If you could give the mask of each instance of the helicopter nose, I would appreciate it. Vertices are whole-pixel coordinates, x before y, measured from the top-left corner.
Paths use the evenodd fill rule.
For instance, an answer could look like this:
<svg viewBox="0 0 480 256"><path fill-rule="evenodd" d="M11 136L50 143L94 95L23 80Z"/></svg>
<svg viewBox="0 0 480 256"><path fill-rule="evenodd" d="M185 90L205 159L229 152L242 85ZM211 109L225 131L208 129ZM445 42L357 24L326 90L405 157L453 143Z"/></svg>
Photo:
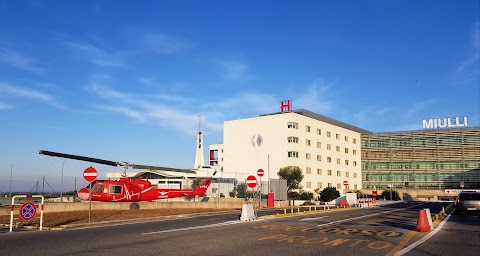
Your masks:
<svg viewBox="0 0 480 256"><path fill-rule="evenodd" d="M88 189L84 188L82 188L82 189L78 191L77 196L80 200L89 200L89 193Z"/></svg>

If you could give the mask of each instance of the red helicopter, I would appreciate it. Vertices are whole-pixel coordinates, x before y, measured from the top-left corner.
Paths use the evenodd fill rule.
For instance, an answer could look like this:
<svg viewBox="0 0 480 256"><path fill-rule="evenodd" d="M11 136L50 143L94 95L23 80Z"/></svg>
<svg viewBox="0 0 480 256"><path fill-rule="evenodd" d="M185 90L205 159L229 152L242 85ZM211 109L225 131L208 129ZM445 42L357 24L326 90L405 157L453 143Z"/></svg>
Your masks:
<svg viewBox="0 0 480 256"><path fill-rule="evenodd" d="M211 183L211 176L206 179L195 189L190 190L184 189L172 189L156 188L151 186L151 182L147 180L122 177L117 180L98 180L91 183L91 201L118 202L127 202L150 201L161 199L182 197L185 196L191 196L204 195ZM191 170L139 165L130 164L125 162L117 162L94 158L40 150L39 154L66 158L103 164L114 166L121 166L125 167L124 176L126 176L126 169L130 167L138 169L159 169L169 171L185 172L190 173L196 173ZM89 187L78 190L77 197L81 200L89 200ZM216 175L215 171L212 176Z"/></svg>

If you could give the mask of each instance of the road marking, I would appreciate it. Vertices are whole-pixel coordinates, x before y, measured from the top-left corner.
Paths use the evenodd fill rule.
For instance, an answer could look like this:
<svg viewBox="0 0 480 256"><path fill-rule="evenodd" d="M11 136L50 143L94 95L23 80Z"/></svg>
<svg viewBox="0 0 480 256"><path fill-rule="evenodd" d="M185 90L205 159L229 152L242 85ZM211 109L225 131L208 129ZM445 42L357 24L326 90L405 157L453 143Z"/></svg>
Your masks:
<svg viewBox="0 0 480 256"><path fill-rule="evenodd" d="M382 214L386 214L387 213L400 211L402 210L411 208L416 207L427 203L422 203L424 204L415 205L405 208L401 208L399 209L382 212L380 212L372 214L356 217L350 218L332 222L327 223L323 224L317 225L319 227L323 226L327 226L336 224L346 222L353 220L365 218Z"/></svg>
<svg viewBox="0 0 480 256"><path fill-rule="evenodd" d="M325 218L330 216L322 216L320 217L310 218L306 218L299 220L302 221L308 221L320 219Z"/></svg>
<svg viewBox="0 0 480 256"><path fill-rule="evenodd" d="M223 226L232 225L240 223L243 223L240 221L229 221L227 222L226 222L214 224L199 226L190 227L184 228L175 229L159 231L150 232L144 233L140 233L143 235L148 235L155 234L166 233L182 231L191 230L208 228L212 227L216 227Z"/></svg>
<svg viewBox="0 0 480 256"><path fill-rule="evenodd" d="M405 246L417 233L416 231L411 231L395 248L386 255L387 256L392 256Z"/></svg>
<svg viewBox="0 0 480 256"><path fill-rule="evenodd" d="M399 256L403 255L407 253L419 245L423 243L434 235L440 230L441 230L444 225L455 211L455 210L451 212L433 231L418 241L403 249L395 254L395 256Z"/></svg>

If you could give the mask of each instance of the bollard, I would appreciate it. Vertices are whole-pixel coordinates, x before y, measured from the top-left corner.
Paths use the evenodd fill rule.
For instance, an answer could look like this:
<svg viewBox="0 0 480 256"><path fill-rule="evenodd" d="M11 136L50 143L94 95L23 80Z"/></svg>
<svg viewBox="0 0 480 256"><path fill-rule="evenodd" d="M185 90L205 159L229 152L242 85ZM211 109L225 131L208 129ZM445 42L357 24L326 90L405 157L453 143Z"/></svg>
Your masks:
<svg viewBox="0 0 480 256"><path fill-rule="evenodd" d="M286 214L286 209L284 209L284 214Z"/></svg>
<svg viewBox="0 0 480 256"><path fill-rule="evenodd" d="M309 211L311 211L311 206L309 206Z"/></svg>
<svg viewBox="0 0 480 256"><path fill-rule="evenodd" d="M292 207L291 209L291 213L294 213L294 211Z"/></svg>
<svg viewBox="0 0 480 256"><path fill-rule="evenodd" d="M297 208L297 212L300 212L300 208Z"/></svg>

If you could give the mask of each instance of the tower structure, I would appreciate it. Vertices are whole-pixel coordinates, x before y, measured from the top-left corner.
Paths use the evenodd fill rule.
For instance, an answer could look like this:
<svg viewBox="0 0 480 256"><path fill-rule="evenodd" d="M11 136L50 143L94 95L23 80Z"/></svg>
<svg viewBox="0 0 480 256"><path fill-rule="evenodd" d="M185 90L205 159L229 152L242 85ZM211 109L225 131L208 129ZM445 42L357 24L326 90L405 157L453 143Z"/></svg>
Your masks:
<svg viewBox="0 0 480 256"><path fill-rule="evenodd" d="M203 147L203 134L201 131L201 115L199 115L199 130L197 134L196 153L195 161L193 169L195 170L200 168L200 167L205 165Z"/></svg>

